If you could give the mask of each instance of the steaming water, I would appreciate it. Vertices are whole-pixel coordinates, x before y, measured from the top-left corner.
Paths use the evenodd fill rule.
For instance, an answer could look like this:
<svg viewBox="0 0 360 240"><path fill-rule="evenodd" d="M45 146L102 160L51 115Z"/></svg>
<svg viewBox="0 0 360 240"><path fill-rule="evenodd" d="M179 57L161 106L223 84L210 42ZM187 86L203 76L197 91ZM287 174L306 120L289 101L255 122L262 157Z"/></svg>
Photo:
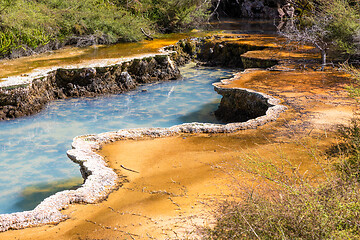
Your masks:
<svg viewBox="0 0 360 240"><path fill-rule="evenodd" d="M231 75L231 70L204 68L197 68L193 65L189 65L181 69L183 80L172 81L141 86L137 90L122 94L96 98L86 98L55 101L49 104L46 109L37 115L0 123L0 213L9 213L18 211L31 210L42 200L56 191L81 183L79 167L67 158L66 151L71 148L71 143L74 136L86 134L93 134L127 128L150 127L166 127L187 122L218 122L212 114L216 109L221 98L213 89L211 84Z"/></svg>

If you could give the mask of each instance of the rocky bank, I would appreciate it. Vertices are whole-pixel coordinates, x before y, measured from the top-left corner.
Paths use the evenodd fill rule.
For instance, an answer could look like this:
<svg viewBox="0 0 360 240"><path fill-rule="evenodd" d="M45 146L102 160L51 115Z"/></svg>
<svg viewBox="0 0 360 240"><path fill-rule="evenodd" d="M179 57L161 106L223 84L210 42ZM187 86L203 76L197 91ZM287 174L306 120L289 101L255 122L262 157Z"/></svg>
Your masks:
<svg viewBox="0 0 360 240"><path fill-rule="evenodd" d="M79 97L93 97L106 94L116 94L128 91L135 88L140 84L144 84L159 81L165 81L177 79L181 76L177 67L186 63L193 59L204 65L243 68L260 67L270 67L277 64L279 60L273 59L248 58L245 54L252 51L278 47L269 43L254 41L257 35L244 35L235 41L229 36L218 37L198 38L183 40L174 45L167 47L162 50L166 53L132 59L108 66L82 68L78 69L64 68L56 69L45 73L28 81L18 81L15 85L11 82L4 82L0 83L0 120L7 120L30 115L41 111L48 102L52 100Z"/></svg>
<svg viewBox="0 0 360 240"><path fill-rule="evenodd" d="M50 101L60 99L79 97L94 97L99 95L121 93L134 89L137 85L151 82L172 80L180 78L180 73L177 67L172 61L167 54L163 55L155 55L140 59L133 59L129 61L121 62L115 65L110 66L74 69L58 69L51 71L40 77L35 78L28 83L16 85L7 85L0 87L0 120L6 120L33 114L38 112Z"/></svg>
<svg viewBox="0 0 360 240"><path fill-rule="evenodd" d="M221 0L223 1L216 0L212 0L213 9L217 9L217 15L224 17L230 17L253 18L251 19L258 18L262 18L275 19L278 15L277 7L286 3L286 0Z"/></svg>

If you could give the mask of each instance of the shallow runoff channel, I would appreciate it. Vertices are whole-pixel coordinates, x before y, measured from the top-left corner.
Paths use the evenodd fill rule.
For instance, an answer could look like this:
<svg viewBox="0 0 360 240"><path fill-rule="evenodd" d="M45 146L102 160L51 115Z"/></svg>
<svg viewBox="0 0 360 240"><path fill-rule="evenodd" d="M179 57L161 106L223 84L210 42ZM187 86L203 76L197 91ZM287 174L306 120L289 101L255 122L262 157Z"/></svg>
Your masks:
<svg viewBox="0 0 360 240"><path fill-rule="evenodd" d="M83 180L79 170L79 166L68 159L65 152L71 148L72 139L78 135L93 134L127 128L150 127L167 127L187 122L203 122L218 123L213 113L217 108L221 98L214 90L211 83L217 82L222 78L229 78L232 74L231 70L212 68L197 67L193 64L189 64L180 69L184 79L141 86L136 90L122 94L93 98L84 98L54 101L48 105L46 109L36 115L9 121L0 122L0 213L9 213L32 209L45 198L55 192L70 188L81 184Z"/></svg>

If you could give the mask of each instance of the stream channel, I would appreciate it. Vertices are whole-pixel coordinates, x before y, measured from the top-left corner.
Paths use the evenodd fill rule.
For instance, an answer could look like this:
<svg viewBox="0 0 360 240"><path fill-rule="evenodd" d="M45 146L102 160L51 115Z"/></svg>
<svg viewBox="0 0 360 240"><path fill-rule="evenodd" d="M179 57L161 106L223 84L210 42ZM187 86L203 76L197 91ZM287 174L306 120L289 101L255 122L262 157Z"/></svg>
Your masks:
<svg viewBox="0 0 360 240"><path fill-rule="evenodd" d="M193 64L189 64L181 68L183 78L179 80L144 85L133 91L121 94L94 98L83 98L53 101L39 114L14 120L0 122L0 213L8 213L33 209L44 198L56 192L82 183L78 165L67 159L66 152L70 148L73 137L86 134L94 134L126 128L153 127L168 127L187 122L218 122L213 114L219 103L221 96L214 91L211 84L218 81L222 78L231 77L232 70L198 67Z"/></svg>
<svg viewBox="0 0 360 240"><path fill-rule="evenodd" d="M218 123L213 113L217 108L221 98L214 90L211 84L225 78L230 78L234 71L229 69L197 67L193 63L180 68L182 75L182 79L174 81L156 83L138 87L136 90L121 94L92 98L84 98L53 101L41 112L33 116L0 122L0 214L29 210L33 209L45 198L61 190L73 188L83 183L78 165L69 160L66 155L66 151L71 148L72 139L77 135L93 134L127 128L152 127L167 127L187 122L203 122ZM70 48L53 53L48 53L33 57L28 57L17 59L0 61L0 78L27 73L53 67L70 65L75 67L87 65L108 59L123 57L155 52L161 47L172 44L178 40L193 35L200 36L204 33L189 33L191 34L174 35L158 40L98 47L78 48ZM260 29L265 26L261 22L255 26L251 26L246 25L226 25L227 30L243 28Z"/></svg>

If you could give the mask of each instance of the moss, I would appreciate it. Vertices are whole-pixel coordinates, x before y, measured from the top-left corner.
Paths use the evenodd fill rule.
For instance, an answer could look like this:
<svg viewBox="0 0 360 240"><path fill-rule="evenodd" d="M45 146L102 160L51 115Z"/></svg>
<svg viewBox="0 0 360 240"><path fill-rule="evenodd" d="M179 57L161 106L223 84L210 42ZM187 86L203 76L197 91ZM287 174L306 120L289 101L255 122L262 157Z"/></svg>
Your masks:
<svg viewBox="0 0 360 240"><path fill-rule="evenodd" d="M160 63L164 62L168 57L168 55L157 55L154 57L157 62Z"/></svg>
<svg viewBox="0 0 360 240"><path fill-rule="evenodd" d="M0 89L7 90L11 90L21 88L26 88L30 85L28 84L19 84L17 85L13 85L4 87L0 87Z"/></svg>

